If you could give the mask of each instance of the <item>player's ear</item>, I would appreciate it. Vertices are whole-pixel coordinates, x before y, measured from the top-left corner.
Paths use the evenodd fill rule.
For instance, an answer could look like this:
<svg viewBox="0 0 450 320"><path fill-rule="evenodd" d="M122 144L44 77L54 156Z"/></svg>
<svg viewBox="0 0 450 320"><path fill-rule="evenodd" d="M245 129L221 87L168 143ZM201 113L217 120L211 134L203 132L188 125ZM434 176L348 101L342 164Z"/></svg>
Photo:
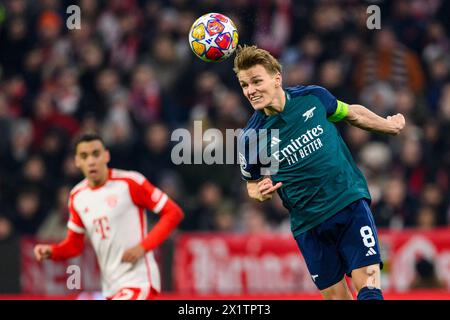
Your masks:
<svg viewBox="0 0 450 320"><path fill-rule="evenodd" d="M276 88L281 87L282 83L282 77L280 72L277 72L275 75L275 86Z"/></svg>
<svg viewBox="0 0 450 320"><path fill-rule="evenodd" d="M108 149L105 150L106 163L109 163L111 158L110 153Z"/></svg>
<svg viewBox="0 0 450 320"><path fill-rule="evenodd" d="M79 157L75 154L74 158L74 162L75 166L79 169L81 168L81 165Z"/></svg>

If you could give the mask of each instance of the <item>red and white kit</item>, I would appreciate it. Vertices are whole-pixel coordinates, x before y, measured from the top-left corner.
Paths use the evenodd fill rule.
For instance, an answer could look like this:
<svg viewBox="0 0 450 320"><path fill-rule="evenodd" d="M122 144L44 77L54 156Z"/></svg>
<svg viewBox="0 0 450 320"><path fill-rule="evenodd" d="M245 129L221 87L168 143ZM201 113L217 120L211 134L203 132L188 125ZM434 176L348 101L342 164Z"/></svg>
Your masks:
<svg viewBox="0 0 450 320"><path fill-rule="evenodd" d="M69 231L66 240L57 245L53 246L52 259L57 260L66 259L82 252L84 240L84 233L88 236L96 253L102 276L102 291L105 297L123 299L145 299L150 297L151 293L160 292L161 288L159 270L154 258L152 250L164 240L180 221L183 214L180 208L164 193L150 183L144 176L137 172L114 169L110 169L108 180L100 187L89 187L86 178L72 189L69 202L70 216L68 224ZM147 252L144 257L134 264L121 262L124 251L140 243ZM148 235L145 208L160 215L160 219Z"/></svg>

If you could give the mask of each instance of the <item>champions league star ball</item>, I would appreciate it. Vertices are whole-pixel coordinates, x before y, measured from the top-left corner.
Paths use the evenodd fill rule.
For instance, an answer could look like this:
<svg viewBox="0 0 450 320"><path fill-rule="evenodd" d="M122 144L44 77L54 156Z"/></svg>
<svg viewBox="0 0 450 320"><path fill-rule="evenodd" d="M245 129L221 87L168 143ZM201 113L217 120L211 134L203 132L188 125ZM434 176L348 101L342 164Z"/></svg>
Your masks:
<svg viewBox="0 0 450 320"><path fill-rule="evenodd" d="M238 42L238 33L236 27L230 18L224 15L217 13L209 13L202 16L195 21L192 26L189 33L189 43L192 50L199 58L207 62L219 62L228 58L236 49Z"/></svg>

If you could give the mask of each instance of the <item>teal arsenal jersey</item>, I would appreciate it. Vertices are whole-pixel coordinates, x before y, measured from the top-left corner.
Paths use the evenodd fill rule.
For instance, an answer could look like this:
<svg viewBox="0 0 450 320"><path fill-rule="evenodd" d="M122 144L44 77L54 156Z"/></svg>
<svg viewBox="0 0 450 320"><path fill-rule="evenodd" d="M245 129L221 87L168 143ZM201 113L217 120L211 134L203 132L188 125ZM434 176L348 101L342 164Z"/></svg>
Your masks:
<svg viewBox="0 0 450 320"><path fill-rule="evenodd" d="M282 112L268 117L262 111L256 111L250 119L239 138L239 154L242 176L246 180L259 180L266 173L262 170L266 169L274 184L281 181L283 185L278 191L285 207L290 211L291 229L295 237L319 224L332 216L354 201L364 197L370 201L370 196L365 178L356 165L351 154L333 122L341 120L347 115L348 105L338 100L324 88L317 86L298 86L285 89L286 103ZM258 132L256 139L251 135ZM267 155L264 162L263 154Z"/></svg>

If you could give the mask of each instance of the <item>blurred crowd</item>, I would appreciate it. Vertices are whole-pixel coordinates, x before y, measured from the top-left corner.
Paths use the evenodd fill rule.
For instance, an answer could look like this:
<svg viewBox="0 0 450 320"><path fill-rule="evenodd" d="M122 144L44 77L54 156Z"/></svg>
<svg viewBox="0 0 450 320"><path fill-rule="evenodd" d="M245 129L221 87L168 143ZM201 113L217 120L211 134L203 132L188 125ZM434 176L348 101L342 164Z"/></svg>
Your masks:
<svg viewBox="0 0 450 320"><path fill-rule="evenodd" d="M203 133L207 128L230 129L242 128L253 111L244 99L232 69L232 59L219 63L206 63L192 55L187 40L190 27L197 17L208 12L221 12L232 18L238 28L240 44L255 44L268 50L283 63L284 85L312 84L323 85L341 101L363 104L384 117L401 111L407 119L407 129L399 137L388 137L372 134L342 123L338 127L368 181L372 197L372 206L377 226L398 229L413 227L427 229L450 224L450 39L449 0L376 1L381 10L381 30L369 30L366 24L369 1L217 0L112 0L106 1L4 0L0 5L0 240L16 235L36 235L44 239L59 239L65 237L68 193L82 177L74 165L72 143L77 133L96 130L103 135L112 157L111 166L140 171L182 205L187 215L180 228L184 231L289 232L288 214L278 197L262 204L249 201L238 165L174 165L171 160L171 134L174 129L185 128L192 131L193 121L202 120ZM81 29L68 30L66 7L75 3L81 7Z"/></svg>

